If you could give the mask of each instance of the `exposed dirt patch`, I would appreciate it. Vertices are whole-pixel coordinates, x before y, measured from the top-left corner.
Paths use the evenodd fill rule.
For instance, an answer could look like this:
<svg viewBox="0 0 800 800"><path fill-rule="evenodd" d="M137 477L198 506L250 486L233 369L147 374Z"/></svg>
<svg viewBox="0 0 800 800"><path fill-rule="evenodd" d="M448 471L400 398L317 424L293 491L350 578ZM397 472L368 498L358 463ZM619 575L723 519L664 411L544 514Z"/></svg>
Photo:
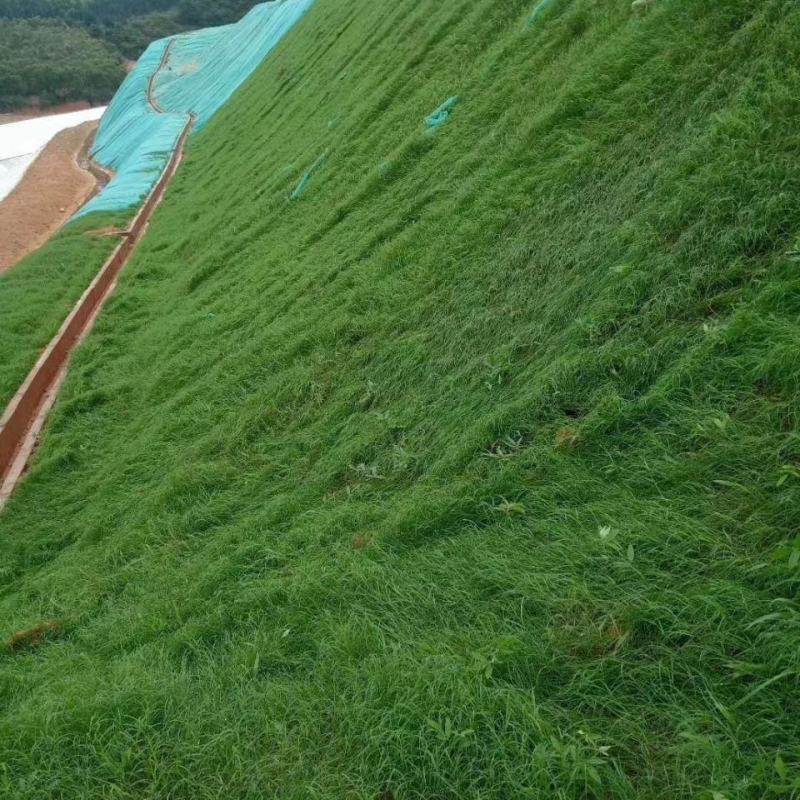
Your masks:
<svg viewBox="0 0 800 800"><path fill-rule="evenodd" d="M570 449L577 445L580 439L580 435L577 429L571 426L567 426L559 429L555 434L555 447L562 449Z"/></svg>
<svg viewBox="0 0 800 800"><path fill-rule="evenodd" d="M112 226L102 227L104 228L93 229L85 232L85 235L95 237L102 237L115 236L119 237L128 235L128 231L125 229Z"/></svg>
<svg viewBox="0 0 800 800"><path fill-rule="evenodd" d="M108 181L108 173L90 164L88 150L98 122L87 122L75 127L62 131L53 138L29 168L20 182L0 204L0 273L11 267L26 255L42 245L97 191L98 186Z"/></svg>
<svg viewBox="0 0 800 800"><path fill-rule="evenodd" d="M62 623L58 620L49 620L29 629L17 632L6 641L6 649L9 651L17 651L30 648L38 645L44 642L45 640L62 631Z"/></svg>

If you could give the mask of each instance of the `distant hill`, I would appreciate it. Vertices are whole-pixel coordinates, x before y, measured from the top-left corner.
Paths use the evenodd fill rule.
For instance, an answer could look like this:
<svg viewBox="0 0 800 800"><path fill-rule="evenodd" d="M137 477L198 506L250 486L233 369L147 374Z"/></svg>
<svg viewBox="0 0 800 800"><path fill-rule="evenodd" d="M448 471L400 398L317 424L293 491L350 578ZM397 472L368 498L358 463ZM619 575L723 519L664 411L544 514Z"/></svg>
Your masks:
<svg viewBox="0 0 800 800"><path fill-rule="evenodd" d="M71 26L57 19L25 19L0 21L0 111L31 105L43 107L76 100L86 100L93 104L101 104L112 96L124 76L124 70L119 57L111 45L91 36L85 28Z"/></svg>
<svg viewBox="0 0 800 800"><path fill-rule="evenodd" d="M135 60L151 41L188 29L223 24L234 21L256 3L251 0L0 0L0 111L28 105L45 106L75 100L87 100L93 104L108 101L125 75L121 67L124 59Z"/></svg>

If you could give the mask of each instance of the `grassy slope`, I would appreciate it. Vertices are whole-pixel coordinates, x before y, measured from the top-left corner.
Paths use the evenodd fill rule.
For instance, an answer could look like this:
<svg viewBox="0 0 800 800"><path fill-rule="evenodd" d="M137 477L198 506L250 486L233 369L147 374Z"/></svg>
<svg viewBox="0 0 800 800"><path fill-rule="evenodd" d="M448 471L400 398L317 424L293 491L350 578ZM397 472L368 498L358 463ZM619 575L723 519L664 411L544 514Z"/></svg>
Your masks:
<svg viewBox="0 0 800 800"><path fill-rule="evenodd" d="M86 231L96 227L100 218L105 222L108 214L71 225L62 231L43 247L0 276L0 415L27 375L41 351L55 334L77 300L89 284L118 241L107 237L86 236Z"/></svg>
<svg viewBox="0 0 800 800"><path fill-rule="evenodd" d="M37 464L0 521L1 634L59 619L41 646L0 656L0 788L13 797L290 798L753 798L798 796L800 761L798 573L800 292L795 251L800 219L797 117L800 106L799 8L788 0L662 0L643 20L631 17L627 0L560 0L527 31L528 2L408 0L321 0L261 71L198 138L110 306L78 356ZM449 122L435 136L423 136L421 119L451 93L462 97ZM302 174L324 151L329 155L299 201L286 199Z"/></svg>

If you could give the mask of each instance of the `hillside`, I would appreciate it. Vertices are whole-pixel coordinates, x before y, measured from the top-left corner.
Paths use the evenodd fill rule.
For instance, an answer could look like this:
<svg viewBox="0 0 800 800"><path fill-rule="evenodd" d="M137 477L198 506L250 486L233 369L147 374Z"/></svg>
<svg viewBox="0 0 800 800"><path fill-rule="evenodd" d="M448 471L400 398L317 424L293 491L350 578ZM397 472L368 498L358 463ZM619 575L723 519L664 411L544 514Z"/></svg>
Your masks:
<svg viewBox="0 0 800 800"><path fill-rule="evenodd" d="M640 16L626 0L395 0L318 0L246 83L189 143L187 157L91 335L78 351L30 472L0 518L0 793L12 798L356 798L388 800L560 798L727 800L800 797L800 537L800 278L798 272L800 221L800 7L790 0L657 0ZM68 269L102 257L106 244L83 233L103 219L91 213L51 244L64 254L56 285L74 293ZM36 312L22 308L18 326L31 353ZM429 118L450 97L449 112Z"/></svg>
<svg viewBox="0 0 800 800"><path fill-rule="evenodd" d="M102 237L86 234L102 226L124 221L121 215L94 215L84 222L68 226L55 236L43 247L0 276L0 407L4 408L22 383L41 352L56 332L74 304L112 251L115 241L108 237Z"/></svg>
<svg viewBox="0 0 800 800"><path fill-rule="evenodd" d="M111 98L125 75L117 54L108 45L95 39L82 29L70 27L61 22L50 20L0 20L0 111L27 106L35 101L35 105L48 106L79 100L99 104Z"/></svg>
<svg viewBox="0 0 800 800"><path fill-rule="evenodd" d="M137 60L152 40L191 29L231 23L239 20L258 0L0 0L0 111L31 107L44 108L72 101L87 101L93 104L103 104L111 98L124 78L124 61Z"/></svg>

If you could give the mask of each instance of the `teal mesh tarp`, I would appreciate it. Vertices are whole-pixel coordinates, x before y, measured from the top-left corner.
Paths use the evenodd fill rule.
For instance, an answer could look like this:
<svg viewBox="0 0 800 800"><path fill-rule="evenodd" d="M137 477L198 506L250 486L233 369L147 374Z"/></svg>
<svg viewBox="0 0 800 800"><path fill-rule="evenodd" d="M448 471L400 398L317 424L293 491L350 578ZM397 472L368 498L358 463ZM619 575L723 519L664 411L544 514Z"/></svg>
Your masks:
<svg viewBox="0 0 800 800"><path fill-rule="evenodd" d="M309 8L315 0L283 0L255 6L239 23L184 34L154 42L144 53L115 96L101 121L92 151L94 160L117 173L106 188L78 212L77 217L99 210L122 210L140 203L153 188L167 163L191 112L197 116L193 130L199 130L230 97ZM154 74L152 98L159 111L151 105L148 94Z"/></svg>
<svg viewBox="0 0 800 800"><path fill-rule="evenodd" d="M158 70L169 42L166 38L151 44L117 92L100 123L92 150L92 156L99 163L115 172L115 176L105 189L80 210L76 217L95 211L125 209L140 202L150 191L157 181L186 123L187 114L159 114L148 103L148 88L151 75Z"/></svg>
<svg viewBox="0 0 800 800"><path fill-rule="evenodd" d="M453 108L459 103L459 96L452 96L446 100L436 109L429 115L424 120L426 128L432 131L437 129L447 121Z"/></svg>
<svg viewBox="0 0 800 800"><path fill-rule="evenodd" d="M540 0L533 9L526 21L526 27L531 28L539 16L553 4L554 0Z"/></svg>
<svg viewBox="0 0 800 800"><path fill-rule="evenodd" d="M238 23L220 28L208 29L175 37L166 68L159 73L156 83L155 94L159 105L167 111L192 111L197 117L195 128L199 130L264 59L312 4L314 0L285 0L281 3L269 3L256 6Z"/></svg>

